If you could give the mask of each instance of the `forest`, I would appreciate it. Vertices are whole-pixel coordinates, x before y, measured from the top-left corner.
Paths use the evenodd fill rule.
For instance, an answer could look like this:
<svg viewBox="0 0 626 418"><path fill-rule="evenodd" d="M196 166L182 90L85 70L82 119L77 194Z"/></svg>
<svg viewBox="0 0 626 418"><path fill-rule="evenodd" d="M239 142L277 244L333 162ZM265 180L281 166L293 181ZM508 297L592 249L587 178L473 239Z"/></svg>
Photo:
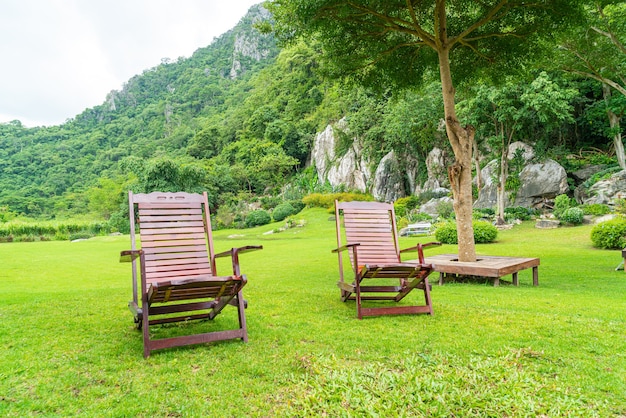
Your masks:
<svg viewBox="0 0 626 418"><path fill-rule="evenodd" d="M209 191L212 207L224 226L231 226L248 203L256 201L269 208L286 201L297 201L309 193L338 191L320 181L308 161L314 136L328 125L345 117L352 135L362 141L373 165L392 149L423 161L434 146L449 146L441 127L444 111L439 77L425 70L422 82L398 88L384 80L365 86L345 77L330 77L316 39L280 43L268 27L273 24L273 16L262 6L253 6L237 26L187 58L167 59L127 81L120 91L111 91L101 104L89 108L57 127L26 127L18 120L0 125L0 223L20 216L44 220L78 218L116 221L123 213L126 191ZM458 119L475 127L476 152L485 163L500 156L507 143L519 140L533 145L537 158L553 158L570 171L592 163L625 169L621 119L626 111L626 6L624 2L590 2L578 24L563 30L524 68L493 75L477 75L456 85ZM348 147L353 138L345 137L340 145Z"/></svg>

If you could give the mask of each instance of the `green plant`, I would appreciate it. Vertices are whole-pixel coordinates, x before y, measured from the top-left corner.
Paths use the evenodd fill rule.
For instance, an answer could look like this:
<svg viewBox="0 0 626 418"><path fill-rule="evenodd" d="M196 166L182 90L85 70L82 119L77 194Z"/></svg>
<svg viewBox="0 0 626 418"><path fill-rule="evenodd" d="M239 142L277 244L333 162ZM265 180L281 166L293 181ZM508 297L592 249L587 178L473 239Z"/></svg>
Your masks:
<svg viewBox="0 0 626 418"><path fill-rule="evenodd" d="M338 193L329 193L331 194L314 193L303 197L302 202L309 207L319 207L329 209L334 208L334 200L343 201L354 201L352 200L370 201L374 200L373 196L357 192L342 192Z"/></svg>
<svg viewBox="0 0 626 418"><path fill-rule="evenodd" d="M583 221L584 213L582 209L577 207L570 207L563 212L560 217L560 220L566 223L574 225L580 225Z"/></svg>
<svg viewBox="0 0 626 418"><path fill-rule="evenodd" d="M554 203L554 206L553 213L556 218L559 219L564 211L571 207L571 200L567 195L563 194L556 196Z"/></svg>
<svg viewBox="0 0 626 418"><path fill-rule="evenodd" d="M530 220L533 216L537 215L537 211L529 208L519 206L517 207L507 207L504 211L505 215L508 215L507 218L510 217L510 218L524 221L525 220Z"/></svg>
<svg viewBox="0 0 626 418"><path fill-rule="evenodd" d="M617 218L615 219L599 223L594 226L591 231L591 240L594 246L595 247L605 249L623 249L626 245L626 219L622 218Z"/></svg>
<svg viewBox="0 0 626 418"><path fill-rule="evenodd" d="M491 243L495 241L498 235L498 231L496 227L489 222L477 220L478 221L473 221L474 236L476 244L487 243Z"/></svg>
<svg viewBox="0 0 626 418"><path fill-rule="evenodd" d="M271 222L271 216L267 211L260 209L251 212L247 215L245 219L245 223L246 227L251 228L251 227L265 225Z"/></svg>
<svg viewBox="0 0 626 418"><path fill-rule="evenodd" d="M585 204L580 206L580 207L585 215L600 216L605 215L611 212L611 210L609 206L605 204Z"/></svg>
<svg viewBox="0 0 626 418"><path fill-rule="evenodd" d="M446 200L442 200L438 202L436 206L436 210L440 217L444 219L449 219L453 217L454 213L454 211L452 201Z"/></svg>
<svg viewBox="0 0 626 418"><path fill-rule="evenodd" d="M615 203L615 212L622 215L626 215L626 199L617 199Z"/></svg>
<svg viewBox="0 0 626 418"><path fill-rule="evenodd" d="M476 244L491 243L496 240L498 232L497 228L487 221L473 220L474 237ZM456 226L456 222L445 221L447 222L442 222L436 225L435 236L438 241L447 244L457 244L458 242Z"/></svg>
<svg viewBox="0 0 626 418"><path fill-rule="evenodd" d="M296 213L296 209L289 203L281 203L275 207L272 213L272 218L273 216L274 221L281 221L290 216Z"/></svg>
<svg viewBox="0 0 626 418"><path fill-rule="evenodd" d="M447 221L436 224L435 235L436 240L442 243L447 244L457 244L458 242L456 227L456 223Z"/></svg>

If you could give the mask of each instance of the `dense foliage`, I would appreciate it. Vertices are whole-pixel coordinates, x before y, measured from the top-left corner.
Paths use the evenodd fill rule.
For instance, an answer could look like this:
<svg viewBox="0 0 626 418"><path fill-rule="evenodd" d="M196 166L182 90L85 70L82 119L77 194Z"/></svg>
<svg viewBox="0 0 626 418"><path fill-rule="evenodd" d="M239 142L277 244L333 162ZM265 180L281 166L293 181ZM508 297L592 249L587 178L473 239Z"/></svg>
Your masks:
<svg viewBox="0 0 626 418"><path fill-rule="evenodd" d="M473 220L474 239L476 243L491 243L496 240L498 232L497 228L490 222L479 220ZM458 242L456 224L450 221L439 222L436 226L435 235L436 240L445 244L457 244Z"/></svg>
<svg viewBox="0 0 626 418"><path fill-rule="evenodd" d="M260 33L254 25L271 18L264 9L254 6L236 27L190 57L166 60L127 81L120 91L112 91L102 104L90 108L60 126L27 128L18 121L0 124L0 223L23 215L47 219L61 219L85 214L121 225L124 221L125 196L128 188L141 193L156 189L197 191L208 190L215 221L220 226L243 225L250 207L241 202L261 200L264 209L270 211L284 200L296 201L311 193L342 192L320 183L314 170L306 167L315 134L328 124L345 117L351 132L359 138L372 165L392 149L406 158L400 160L416 159L422 163L433 146L447 147L440 123L443 108L440 82L428 77L421 88L398 91L379 83L383 89L357 88L323 78L320 72L320 50L314 39L278 48L272 35ZM507 86L514 90L538 80L549 80L552 94L579 92L575 97L568 96L571 118L541 122L533 112L518 113L519 139L535 144L538 156L555 158L570 170L588 159L587 149L599 150L593 154L607 156L603 162L615 165L610 143L613 133L598 127L607 125L602 89L587 79L565 78L556 71L545 73L537 71L524 78L512 79ZM457 94L468 110L477 90L460 87ZM312 196L306 204L332 207L333 197ZM399 212L413 212L416 201L408 200ZM483 138L491 136L486 121L481 121ZM346 148L351 138L345 137L338 146ZM481 153L487 156L487 142L483 142ZM419 172L425 181L426 169Z"/></svg>
<svg viewBox="0 0 626 418"><path fill-rule="evenodd" d="M626 247L626 219L622 217L599 223L592 228L591 235L591 241L595 247L605 249L622 249Z"/></svg>

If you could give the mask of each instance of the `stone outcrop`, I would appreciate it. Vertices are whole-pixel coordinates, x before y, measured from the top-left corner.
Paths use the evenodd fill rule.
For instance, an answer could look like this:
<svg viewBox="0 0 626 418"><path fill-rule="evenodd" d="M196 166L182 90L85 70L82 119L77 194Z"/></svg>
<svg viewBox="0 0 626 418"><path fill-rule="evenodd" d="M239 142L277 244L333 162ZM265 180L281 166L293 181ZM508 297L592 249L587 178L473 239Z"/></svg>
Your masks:
<svg viewBox="0 0 626 418"><path fill-rule="evenodd" d="M404 187L403 175L398 161L394 152L392 151L385 156L380 162L376 170L374 178L374 184L372 192L374 198L380 201L392 202L406 195Z"/></svg>
<svg viewBox="0 0 626 418"><path fill-rule="evenodd" d="M311 155L311 161L316 168L319 181L323 183L327 181L334 187L344 186L349 189L366 192L368 181L370 174L367 163L362 156L362 150L358 141L354 141L345 154L341 156L337 156L335 152L337 145L337 134L334 130L346 132L347 126L345 120L340 120L334 127L330 125L322 132L317 135L314 142Z"/></svg>
<svg viewBox="0 0 626 418"><path fill-rule="evenodd" d="M589 188L588 192L588 196L583 203L588 204L614 204L616 200L626 198L626 171L622 170L612 175L609 179L598 181Z"/></svg>
<svg viewBox="0 0 626 418"><path fill-rule="evenodd" d="M449 184L447 168L451 163L452 158L443 150L435 147L429 153L426 159L426 169L429 177L423 185L418 185L412 189L415 194L419 194L425 191L434 190L443 187L448 188Z"/></svg>
<svg viewBox="0 0 626 418"><path fill-rule="evenodd" d="M480 190L478 198L474 203L474 207L478 209L495 208L497 203L497 185L494 181L494 177L497 166L497 161L493 160L486 165L481 171L482 186Z"/></svg>
<svg viewBox="0 0 626 418"><path fill-rule="evenodd" d="M263 34L255 30L255 31L242 32L237 34L234 41L234 45L231 68L229 74L230 79L236 79L240 74L246 70L243 59L248 58L258 62L268 57L272 50L268 47L263 45L262 38L266 38L271 35ZM249 14L252 18L253 24L271 19L271 15L269 11L260 5L250 8Z"/></svg>
<svg viewBox="0 0 626 418"><path fill-rule="evenodd" d="M554 160L548 160L542 163L527 165L522 171L519 176L521 185L517 193L515 201L512 205L533 208L541 207L546 200L553 200L555 197L568 192L567 174L564 168Z"/></svg>

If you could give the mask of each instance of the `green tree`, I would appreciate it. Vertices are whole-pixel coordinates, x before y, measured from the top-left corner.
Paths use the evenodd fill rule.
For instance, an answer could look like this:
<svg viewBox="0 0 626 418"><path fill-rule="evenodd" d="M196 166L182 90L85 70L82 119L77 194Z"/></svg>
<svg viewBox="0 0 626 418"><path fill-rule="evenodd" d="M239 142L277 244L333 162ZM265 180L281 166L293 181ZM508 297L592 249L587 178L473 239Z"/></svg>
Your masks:
<svg viewBox="0 0 626 418"><path fill-rule="evenodd" d="M497 195L497 215L499 223L504 223L504 211L506 203L506 193L512 191L506 186L510 184L509 171L509 147L514 140L522 141L530 139L533 125L540 124L545 131L557 131L566 122L574 122L572 101L578 94L578 90L562 87L549 77L547 73L541 72L531 83L515 82L511 81L499 87L480 85L473 89L473 93L465 106L468 120L478 127L478 135L487 139L488 147L494 157L498 158Z"/></svg>
<svg viewBox="0 0 626 418"><path fill-rule="evenodd" d="M537 3L520 0L478 1L472 0L392 1L294 0L273 0L268 6L276 18L275 32L284 40L306 37L319 41L322 47L325 66L331 74L338 76L349 74L352 80L365 85L386 87L391 84L402 86L418 84L438 69L441 84L447 135L455 156L455 161L448 170L454 201L458 232L460 261L474 261L476 257L472 225L472 152L474 137L474 127L462 125L457 116L455 101L455 81L466 80L483 74L487 70L503 75L523 66L524 62L535 58L542 53L543 41L555 32L577 22L582 1L568 0L545 0Z"/></svg>
<svg viewBox="0 0 626 418"><path fill-rule="evenodd" d="M126 179L119 177L115 179L104 178L98 179L98 185L90 188L86 192L88 200L88 207L90 211L107 220L111 217L111 215L119 210L120 206L124 201L125 195L128 189L128 184Z"/></svg>
<svg viewBox="0 0 626 418"><path fill-rule="evenodd" d="M601 0L595 0L588 8L588 22L584 25L574 27L561 42L561 53L559 61L565 70L584 77L595 80L602 84L602 89L610 128L607 130L613 142L620 167L626 170L626 156L622 139L621 119L626 112L626 79L624 75L626 71L626 5L623 1ZM621 97L616 98L614 93Z"/></svg>

